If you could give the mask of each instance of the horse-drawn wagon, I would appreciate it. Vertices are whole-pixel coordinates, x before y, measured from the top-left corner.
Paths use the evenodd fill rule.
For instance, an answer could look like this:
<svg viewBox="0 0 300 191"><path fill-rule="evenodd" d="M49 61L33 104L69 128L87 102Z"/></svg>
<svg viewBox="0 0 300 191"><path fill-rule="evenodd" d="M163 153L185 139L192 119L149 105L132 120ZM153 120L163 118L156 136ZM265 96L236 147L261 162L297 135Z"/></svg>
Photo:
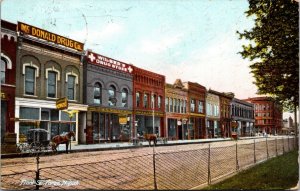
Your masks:
<svg viewBox="0 0 300 191"><path fill-rule="evenodd" d="M36 129L32 129L28 130L27 136L23 136L22 141L20 139L20 143L17 146L17 151L20 152L33 152L40 151L51 150L51 146L49 137L49 133L47 130L39 128L34 128Z"/></svg>

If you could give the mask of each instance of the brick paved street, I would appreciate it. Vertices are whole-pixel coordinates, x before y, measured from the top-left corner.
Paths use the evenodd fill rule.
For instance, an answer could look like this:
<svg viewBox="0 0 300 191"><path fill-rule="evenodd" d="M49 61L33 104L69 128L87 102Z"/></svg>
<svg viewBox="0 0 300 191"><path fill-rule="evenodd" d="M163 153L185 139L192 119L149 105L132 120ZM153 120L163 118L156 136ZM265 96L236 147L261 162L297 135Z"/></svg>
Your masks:
<svg viewBox="0 0 300 191"><path fill-rule="evenodd" d="M79 181L79 184L74 186L42 186L41 189L48 188L55 189L56 188L66 189L154 189L153 160L153 147L141 147L141 148L106 151L82 152L66 154L60 154L49 156L41 156L39 166L40 170L40 178L43 180L74 180ZM188 189L203 184L207 183L208 175L208 143L190 144L170 146L156 147L155 152L156 177L158 188L163 189ZM210 171L212 179L236 172L236 147L238 147L239 168L254 164L254 139L247 140L230 141L210 143ZM36 157L29 157L27 158L22 158L2 159L1 163L2 167L2 188L28 188L33 188L34 186L19 185L23 179L31 180L35 178L36 162ZM256 161L267 160L266 138L255 139L255 145ZM293 141L276 137L278 154L282 153L283 145L286 152L292 145ZM269 156L271 157L276 155L275 137L270 137L268 141Z"/></svg>

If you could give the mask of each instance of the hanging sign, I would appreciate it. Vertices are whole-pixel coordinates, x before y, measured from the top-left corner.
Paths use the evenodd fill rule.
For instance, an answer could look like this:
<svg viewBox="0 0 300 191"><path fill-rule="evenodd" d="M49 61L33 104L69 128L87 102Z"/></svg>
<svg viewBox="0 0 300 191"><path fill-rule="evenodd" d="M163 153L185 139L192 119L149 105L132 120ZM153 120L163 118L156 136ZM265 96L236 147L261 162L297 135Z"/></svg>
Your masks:
<svg viewBox="0 0 300 191"><path fill-rule="evenodd" d="M64 98L61 98L56 101L56 107L59 111L60 110L68 109L68 100L65 96Z"/></svg>
<svg viewBox="0 0 300 191"><path fill-rule="evenodd" d="M83 51L84 44L80 42L64 37L50 32L33 26L20 22L18 22L18 26L17 29L18 31L31 36L36 37L40 39L46 40L50 42L70 48L79 51Z"/></svg>

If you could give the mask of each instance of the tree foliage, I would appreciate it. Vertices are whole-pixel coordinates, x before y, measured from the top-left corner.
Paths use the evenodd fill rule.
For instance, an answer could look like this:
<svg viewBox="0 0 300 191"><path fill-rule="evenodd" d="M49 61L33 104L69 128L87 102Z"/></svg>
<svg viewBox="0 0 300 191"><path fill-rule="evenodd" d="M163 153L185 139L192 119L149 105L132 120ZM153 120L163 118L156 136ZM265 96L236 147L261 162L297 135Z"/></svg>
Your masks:
<svg viewBox="0 0 300 191"><path fill-rule="evenodd" d="M258 87L258 94L267 94L279 101L288 111L299 104L299 22L298 24L299 16L298 11L299 7L297 2L293 0L249 0L249 9L245 12L248 17L255 19L255 26L249 31L238 32L240 39L244 38L250 41L248 45L243 45L243 51L240 53L244 59L248 58L251 62L250 68L255 80L254 84Z"/></svg>

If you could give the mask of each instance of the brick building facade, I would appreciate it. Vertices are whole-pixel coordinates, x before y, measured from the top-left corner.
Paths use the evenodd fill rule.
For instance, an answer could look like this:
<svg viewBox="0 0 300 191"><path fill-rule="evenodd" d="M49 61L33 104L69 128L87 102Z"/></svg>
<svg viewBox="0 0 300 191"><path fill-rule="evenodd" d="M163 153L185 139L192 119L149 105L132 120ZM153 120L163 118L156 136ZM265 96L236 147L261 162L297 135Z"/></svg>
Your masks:
<svg viewBox="0 0 300 191"><path fill-rule="evenodd" d="M165 107L165 76L152 72L136 67L134 67L133 70L133 120L134 122L133 137L140 136L149 133L155 133L162 137L165 137L165 125L164 121Z"/></svg>
<svg viewBox="0 0 300 191"><path fill-rule="evenodd" d="M256 133L276 134L281 131L282 127L282 107L273 100L272 98L268 97L252 97L254 98L249 98L244 100L253 104L254 104L255 110L255 127Z"/></svg>
<svg viewBox="0 0 300 191"><path fill-rule="evenodd" d="M15 99L16 63L16 55L17 41L16 24L11 23L3 20L1 20L1 64L0 68L1 68L0 74L1 82L1 140L2 142L4 137L5 133L14 133L15 129Z"/></svg>

